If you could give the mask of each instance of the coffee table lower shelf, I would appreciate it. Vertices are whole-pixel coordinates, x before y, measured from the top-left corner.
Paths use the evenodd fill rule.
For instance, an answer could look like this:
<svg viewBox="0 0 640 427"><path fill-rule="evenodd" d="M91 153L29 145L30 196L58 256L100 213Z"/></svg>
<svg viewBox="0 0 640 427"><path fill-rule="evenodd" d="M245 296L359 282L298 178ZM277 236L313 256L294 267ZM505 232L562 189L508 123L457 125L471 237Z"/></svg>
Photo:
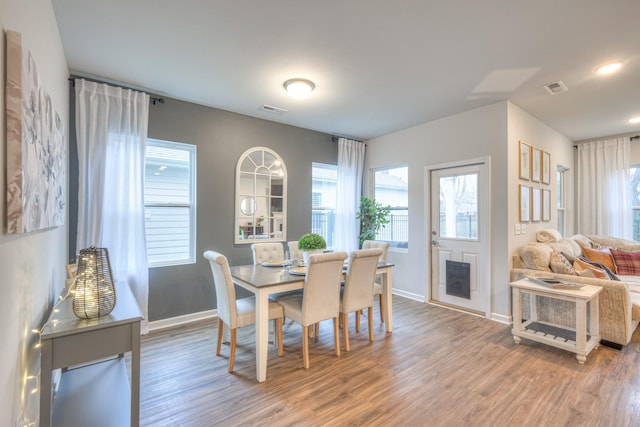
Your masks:
<svg viewBox="0 0 640 427"><path fill-rule="evenodd" d="M572 352L585 357L594 349L598 348L600 340L600 336L586 335L586 345L583 352L578 350L576 338L576 331L570 328L566 328L544 322L529 320L521 324L523 329L518 331L513 328L512 333L516 343L520 343L522 338L541 343Z"/></svg>

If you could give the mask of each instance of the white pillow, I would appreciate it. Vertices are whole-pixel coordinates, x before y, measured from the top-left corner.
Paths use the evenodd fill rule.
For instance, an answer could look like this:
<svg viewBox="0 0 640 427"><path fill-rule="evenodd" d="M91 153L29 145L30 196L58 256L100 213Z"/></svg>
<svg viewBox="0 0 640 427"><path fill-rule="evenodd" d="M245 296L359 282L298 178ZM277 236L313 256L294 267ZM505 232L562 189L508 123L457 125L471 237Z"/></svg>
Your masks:
<svg viewBox="0 0 640 427"><path fill-rule="evenodd" d="M560 240L562 236L557 230L553 229L544 229L536 231L536 241L543 243L556 242Z"/></svg>

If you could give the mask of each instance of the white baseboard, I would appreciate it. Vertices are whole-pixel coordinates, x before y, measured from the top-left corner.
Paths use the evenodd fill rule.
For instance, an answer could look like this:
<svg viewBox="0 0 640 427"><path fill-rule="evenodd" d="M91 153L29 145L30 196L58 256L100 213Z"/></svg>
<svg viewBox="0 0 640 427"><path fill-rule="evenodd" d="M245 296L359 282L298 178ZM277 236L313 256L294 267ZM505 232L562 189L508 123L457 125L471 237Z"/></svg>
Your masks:
<svg viewBox="0 0 640 427"><path fill-rule="evenodd" d="M491 313L490 318L490 320L505 324L511 324L512 320L511 316L507 316L495 313Z"/></svg>
<svg viewBox="0 0 640 427"><path fill-rule="evenodd" d="M217 317L217 309L205 311L163 319L155 321L149 322L149 332L172 328L199 321Z"/></svg>
<svg viewBox="0 0 640 427"><path fill-rule="evenodd" d="M425 297L422 295L396 289L393 289L392 292L393 294L413 300L421 302L425 302Z"/></svg>

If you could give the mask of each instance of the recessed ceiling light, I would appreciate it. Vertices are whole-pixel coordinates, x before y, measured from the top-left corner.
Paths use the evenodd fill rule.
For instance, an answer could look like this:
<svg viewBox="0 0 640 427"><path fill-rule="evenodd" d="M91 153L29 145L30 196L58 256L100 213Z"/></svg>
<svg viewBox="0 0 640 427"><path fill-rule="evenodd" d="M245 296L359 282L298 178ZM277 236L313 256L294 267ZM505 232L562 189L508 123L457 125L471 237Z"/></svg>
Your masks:
<svg viewBox="0 0 640 427"><path fill-rule="evenodd" d="M630 119L629 122L629 123L634 124L640 123L640 115L639 117L635 117Z"/></svg>
<svg viewBox="0 0 640 427"><path fill-rule="evenodd" d="M283 85L289 94L291 96L296 99L304 99L310 96L311 92L315 89L315 84L309 80L297 78L285 81Z"/></svg>
<svg viewBox="0 0 640 427"><path fill-rule="evenodd" d="M623 62L621 61L616 61L618 62L614 62L603 65L595 69L596 73L600 74L605 75L613 73L617 71L623 66Z"/></svg>

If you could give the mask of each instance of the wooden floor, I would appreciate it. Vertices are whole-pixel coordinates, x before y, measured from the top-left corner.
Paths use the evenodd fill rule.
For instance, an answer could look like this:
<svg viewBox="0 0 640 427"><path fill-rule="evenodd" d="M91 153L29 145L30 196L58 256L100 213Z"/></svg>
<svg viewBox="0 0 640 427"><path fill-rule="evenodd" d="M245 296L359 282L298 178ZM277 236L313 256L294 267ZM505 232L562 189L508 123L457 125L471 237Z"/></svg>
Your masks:
<svg viewBox="0 0 640 427"><path fill-rule="evenodd" d="M143 336L141 368L141 426L169 426L434 426L640 426L640 331L636 331L633 341L621 351L601 346L589 355L584 365L579 365L573 354L525 340L519 345L514 344L509 326L458 312L394 296L394 333L386 335L375 306L375 343L369 343L365 320L359 335L354 332L354 317L350 317L351 351L337 358L333 353L332 322L323 322L318 343L311 342L309 371L302 367L300 325L286 322L284 336L285 355L279 358L274 347L270 347L266 383L256 383L253 327L239 330L234 374L227 373L229 346L223 346L223 357L215 357L216 322L212 321Z"/></svg>

